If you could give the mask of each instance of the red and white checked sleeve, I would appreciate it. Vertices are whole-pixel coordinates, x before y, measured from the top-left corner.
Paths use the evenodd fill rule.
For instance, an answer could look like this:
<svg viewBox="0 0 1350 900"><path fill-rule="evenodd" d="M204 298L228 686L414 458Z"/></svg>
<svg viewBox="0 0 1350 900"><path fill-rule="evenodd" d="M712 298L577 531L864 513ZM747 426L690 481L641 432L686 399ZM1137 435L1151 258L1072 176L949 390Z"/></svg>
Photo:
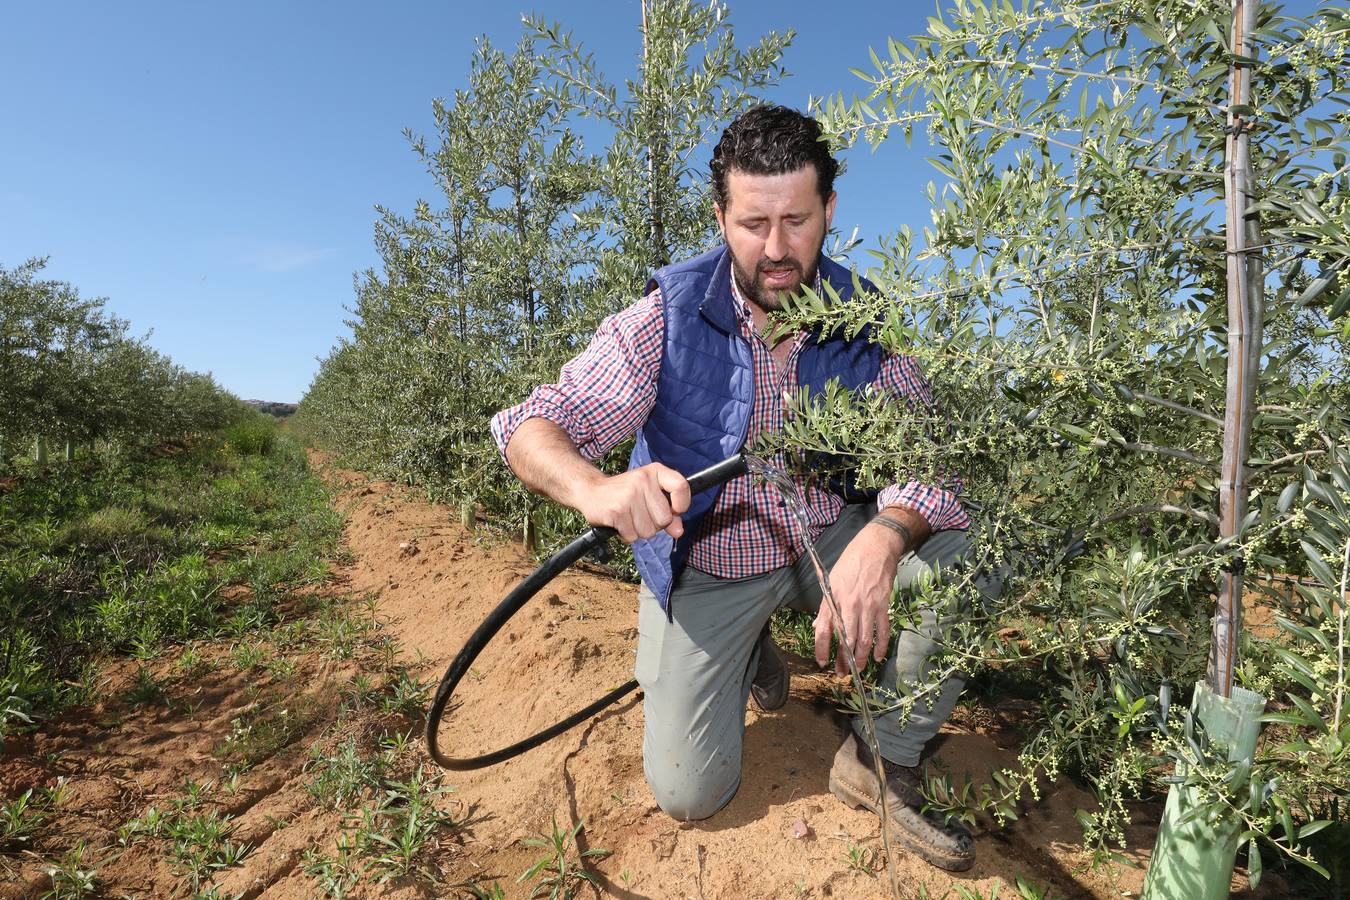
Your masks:
<svg viewBox="0 0 1350 900"><path fill-rule="evenodd" d="M635 304L603 320L586 349L563 366L557 383L538 386L524 402L495 414L491 422L491 432L502 455L517 427L528 418L539 417L555 423L566 432L581 454L592 461L600 458L623 440L632 436L646 419L655 402L664 338L664 325L660 290L655 288Z"/></svg>
<svg viewBox="0 0 1350 900"><path fill-rule="evenodd" d="M958 473L944 472L941 485L931 485L912 480L906 483L887 486L879 493L877 501L879 510L889 506L903 506L921 514L933 530L970 528L971 520L957 497L964 486ZM914 411L930 411L935 407L930 384L913 357L897 354L887 354L875 383L883 391L902 400Z"/></svg>

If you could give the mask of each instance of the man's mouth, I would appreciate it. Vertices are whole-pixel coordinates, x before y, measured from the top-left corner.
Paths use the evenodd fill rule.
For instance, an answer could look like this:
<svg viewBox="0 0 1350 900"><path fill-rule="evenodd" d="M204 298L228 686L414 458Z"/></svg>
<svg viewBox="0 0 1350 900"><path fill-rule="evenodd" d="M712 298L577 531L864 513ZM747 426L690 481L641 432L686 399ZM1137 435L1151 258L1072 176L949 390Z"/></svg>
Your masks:
<svg viewBox="0 0 1350 900"><path fill-rule="evenodd" d="M781 267L761 267L760 271L766 285L769 289L782 290L791 287L799 278L798 269L794 266L785 266Z"/></svg>

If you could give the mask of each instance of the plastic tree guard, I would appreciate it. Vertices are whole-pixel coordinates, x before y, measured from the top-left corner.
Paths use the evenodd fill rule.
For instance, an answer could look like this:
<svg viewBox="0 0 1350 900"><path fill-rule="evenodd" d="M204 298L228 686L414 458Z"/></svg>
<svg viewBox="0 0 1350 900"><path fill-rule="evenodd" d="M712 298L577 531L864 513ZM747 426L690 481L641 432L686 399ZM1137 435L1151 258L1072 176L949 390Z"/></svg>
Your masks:
<svg viewBox="0 0 1350 900"><path fill-rule="evenodd" d="M1144 900L1220 900L1229 896L1232 873L1238 848L1239 822L1226 815L1195 811L1199 803L1197 789L1174 783L1169 791L1163 817L1142 893ZM1265 697L1235 686L1229 699L1215 694L1204 681L1196 686L1191 712L1202 725L1207 743L1227 745L1229 761L1236 764L1238 783L1245 782L1253 759ZM1187 770L1178 765L1177 775L1184 776Z"/></svg>

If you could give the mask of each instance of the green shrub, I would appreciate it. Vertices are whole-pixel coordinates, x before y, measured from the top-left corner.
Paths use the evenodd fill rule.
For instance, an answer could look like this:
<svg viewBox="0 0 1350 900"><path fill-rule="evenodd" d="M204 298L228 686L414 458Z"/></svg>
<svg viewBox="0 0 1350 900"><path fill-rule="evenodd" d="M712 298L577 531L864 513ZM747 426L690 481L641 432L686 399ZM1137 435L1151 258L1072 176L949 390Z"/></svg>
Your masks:
<svg viewBox="0 0 1350 900"><path fill-rule="evenodd" d="M19 481L0 495L0 736L71 704L87 702L103 651L148 660L167 643L267 628L278 621L272 607L304 583L322 578L341 531L341 519L329 506L326 488L308 470L305 453L263 419L261 431L242 419L226 434L168 454L104 455ZM221 592L226 585L247 586L246 597L226 603Z"/></svg>
<svg viewBox="0 0 1350 900"><path fill-rule="evenodd" d="M260 415L253 415L237 422L225 429L225 446L233 453L240 456L266 456L272 452L276 441L276 426L272 421Z"/></svg>

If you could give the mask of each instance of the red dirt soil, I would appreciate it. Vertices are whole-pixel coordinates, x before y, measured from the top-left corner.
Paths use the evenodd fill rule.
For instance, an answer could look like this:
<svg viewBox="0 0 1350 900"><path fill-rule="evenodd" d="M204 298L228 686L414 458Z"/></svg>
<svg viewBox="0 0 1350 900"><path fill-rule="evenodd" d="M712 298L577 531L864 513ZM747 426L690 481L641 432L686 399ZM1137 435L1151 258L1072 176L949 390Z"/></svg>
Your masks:
<svg viewBox="0 0 1350 900"><path fill-rule="evenodd" d="M807 660L791 657L792 691L788 705L770 714L748 709L742 787L730 804L711 819L693 824L673 821L658 808L642 776L642 703L631 698L540 748L491 768L450 774L458 794L477 808L473 839L489 853L477 858L506 884L539 856L517 842L547 831L554 816L562 823L585 821L584 846L613 852L595 865L605 895L619 897L878 897L890 894L883 872L873 877L848 868L849 844L881 847L877 818L846 808L827 791L828 770L843 727L827 700L832 681ZM440 738L448 754L465 757L496 749L535 732L632 677L636 640L636 587L573 569L554 581L507 625L462 682ZM454 511L416 501L385 499L389 486L370 485L347 508L349 542L360 558L351 573L354 587L381 595L381 608L409 650L427 659L426 676L437 679L469 634L535 563L517 547L465 532L453 521ZM1091 796L1062 778L1012 826L982 828L977 834L979 859L971 871L952 876L897 850L898 882L910 897L924 884L930 897L940 897L957 883L987 894L1002 879L1006 896L1018 874L1062 897L1113 897L1140 891L1143 869L1119 868L1114 887L1106 874L1089 873L1074 809L1092 807ZM954 771L980 776L1014 763L1017 748L1011 730L987 732L952 723L945 731L937 756ZM1149 826L1133 828L1131 858L1144 863L1155 832ZM1275 878L1263 884L1259 896L1279 896ZM796 819L810 827L805 839L793 836ZM415 543L416 555L404 556L403 543ZM1235 878L1234 890L1246 888L1245 879Z"/></svg>
<svg viewBox="0 0 1350 900"><path fill-rule="evenodd" d="M843 725L828 701L832 681L807 660L792 657L792 699L778 712L748 711L742 787L729 806L705 822L677 823L658 809L642 775L642 708L635 695L541 747L492 768L447 774L456 791L448 798L461 822L457 843L446 849L445 884L497 879L510 897L529 897L530 886L515 881L543 852L520 841L548 833L551 821L585 824L579 845L612 853L589 863L603 896L629 898L889 897L885 873L866 874L848 867L850 844L881 850L877 817L845 807L828 792L827 776ZM436 681L469 634L535 563L518 548L484 531L467 532L457 524L457 511L412 499L397 487L348 471L330 470L354 563L338 568L335 578L347 590L378 597L378 613L422 678ZM465 677L442 732L442 745L451 755L468 756L499 748L537 731L632 677L636 636L635 586L573 569L554 581L507 625ZM60 812L63 837L85 837L95 846L115 843L115 829L157 799L178 795L185 777L223 781L220 760L211 755L245 702L245 675L226 667L199 681L196 712L87 709L66 715L12 747L0 759L0 798L65 776L76 799ZM332 720L335 693L355 672L314 657L297 674L313 708L326 712L302 738L247 773L225 808L239 815L239 839L254 847L239 866L221 872L215 882L226 896L298 898L321 897L319 885L299 866L302 852L313 845L330 852L343 816L315 807L305 789L304 750ZM1012 897L1018 875L1062 898L1138 896L1142 868L1089 872L1074 811L1092 807L1090 795L1061 778L1007 828L985 823L976 833L979 858L973 870L952 876L898 850L895 863L905 897L956 895L955 886ZM945 730L937 757L953 771L982 777L1015 761L1016 739L1006 715L970 705ZM164 861L138 846L99 872L109 896L170 897L180 883ZM38 896L48 883L34 859L8 868L0 857L0 898ZM359 886L354 897L462 896L398 880ZM1159 808L1141 809L1127 857L1145 864ZM1256 893L1237 875L1232 888L1242 897L1282 897L1280 879L1270 874ZM124 690L135 668L124 666L114 674ZM793 834L798 819L810 829L803 838Z"/></svg>

